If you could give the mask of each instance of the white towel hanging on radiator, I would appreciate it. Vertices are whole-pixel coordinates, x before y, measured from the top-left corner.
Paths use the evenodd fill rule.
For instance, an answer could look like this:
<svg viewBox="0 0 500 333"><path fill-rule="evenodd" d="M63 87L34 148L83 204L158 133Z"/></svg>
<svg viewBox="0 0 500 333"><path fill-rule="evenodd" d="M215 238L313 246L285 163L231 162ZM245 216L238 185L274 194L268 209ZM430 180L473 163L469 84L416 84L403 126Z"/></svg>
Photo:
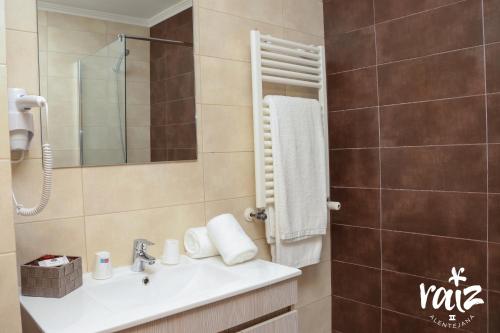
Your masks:
<svg viewBox="0 0 500 333"><path fill-rule="evenodd" d="M266 227L268 242L272 244L273 261L295 267L301 267L319 262L320 257L322 237L326 232L327 222L326 163L326 143L321 106L317 100L282 96L268 96L264 99L270 108L271 120L271 131L273 152L274 186L274 207L268 207L269 218Z"/></svg>

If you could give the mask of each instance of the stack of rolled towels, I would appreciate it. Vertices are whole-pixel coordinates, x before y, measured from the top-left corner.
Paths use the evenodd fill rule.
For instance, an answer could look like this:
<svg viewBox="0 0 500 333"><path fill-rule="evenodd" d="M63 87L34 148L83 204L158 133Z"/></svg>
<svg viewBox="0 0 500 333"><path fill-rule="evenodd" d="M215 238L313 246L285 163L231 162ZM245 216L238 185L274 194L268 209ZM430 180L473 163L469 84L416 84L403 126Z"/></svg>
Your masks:
<svg viewBox="0 0 500 333"><path fill-rule="evenodd" d="M215 256L220 254L225 264L229 265L233 265L253 259L256 255L258 251L257 247L254 243L248 236L232 214L222 214L211 219L208 223L206 227L189 228L186 232L184 238L184 244L187 254L192 258L196 259Z"/></svg>

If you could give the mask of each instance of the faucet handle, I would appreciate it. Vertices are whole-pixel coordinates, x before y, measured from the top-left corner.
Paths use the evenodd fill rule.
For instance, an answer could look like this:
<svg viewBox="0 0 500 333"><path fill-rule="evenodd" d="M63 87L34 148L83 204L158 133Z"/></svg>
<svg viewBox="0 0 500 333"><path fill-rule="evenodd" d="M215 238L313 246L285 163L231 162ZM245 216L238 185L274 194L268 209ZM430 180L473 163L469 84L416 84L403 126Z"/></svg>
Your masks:
<svg viewBox="0 0 500 333"><path fill-rule="evenodd" d="M135 239L134 242L134 248L139 251L145 251L148 245L154 245L154 243L148 240L144 239Z"/></svg>

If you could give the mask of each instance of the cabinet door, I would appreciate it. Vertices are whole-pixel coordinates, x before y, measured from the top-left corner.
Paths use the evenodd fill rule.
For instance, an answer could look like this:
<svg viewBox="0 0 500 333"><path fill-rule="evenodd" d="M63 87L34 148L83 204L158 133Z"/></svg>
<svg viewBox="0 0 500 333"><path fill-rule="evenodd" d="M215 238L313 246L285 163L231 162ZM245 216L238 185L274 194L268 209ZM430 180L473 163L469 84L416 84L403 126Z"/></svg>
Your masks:
<svg viewBox="0 0 500 333"><path fill-rule="evenodd" d="M298 333L298 318L297 311L294 310L280 316L248 328L239 333Z"/></svg>

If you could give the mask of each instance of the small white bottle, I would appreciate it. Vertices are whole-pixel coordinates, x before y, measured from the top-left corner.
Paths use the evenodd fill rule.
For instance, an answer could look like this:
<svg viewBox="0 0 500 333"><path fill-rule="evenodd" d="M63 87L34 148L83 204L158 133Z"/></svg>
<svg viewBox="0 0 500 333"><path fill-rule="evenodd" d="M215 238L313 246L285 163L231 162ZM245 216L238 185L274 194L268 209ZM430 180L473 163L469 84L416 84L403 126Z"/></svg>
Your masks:
<svg viewBox="0 0 500 333"><path fill-rule="evenodd" d="M104 251L100 251L95 254L95 267L92 276L94 279L101 280L108 279L112 277L113 273L111 258L110 252Z"/></svg>
<svg viewBox="0 0 500 333"><path fill-rule="evenodd" d="M166 239L164 245L164 249L162 257L162 263L169 265L177 265L179 262L180 257L179 248L179 241L175 239Z"/></svg>

